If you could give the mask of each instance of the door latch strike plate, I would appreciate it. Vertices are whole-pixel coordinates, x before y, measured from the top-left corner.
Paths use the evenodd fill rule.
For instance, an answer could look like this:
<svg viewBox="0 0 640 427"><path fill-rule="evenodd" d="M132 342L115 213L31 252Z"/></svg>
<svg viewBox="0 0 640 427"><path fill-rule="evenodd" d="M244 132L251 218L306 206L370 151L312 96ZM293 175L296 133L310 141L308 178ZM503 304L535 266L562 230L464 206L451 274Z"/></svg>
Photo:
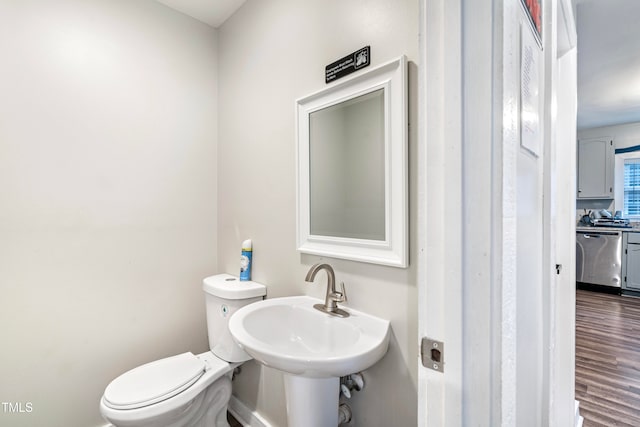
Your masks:
<svg viewBox="0 0 640 427"><path fill-rule="evenodd" d="M433 340L423 336L421 343L421 357L423 366L430 369L440 372L444 372L444 343L439 341Z"/></svg>

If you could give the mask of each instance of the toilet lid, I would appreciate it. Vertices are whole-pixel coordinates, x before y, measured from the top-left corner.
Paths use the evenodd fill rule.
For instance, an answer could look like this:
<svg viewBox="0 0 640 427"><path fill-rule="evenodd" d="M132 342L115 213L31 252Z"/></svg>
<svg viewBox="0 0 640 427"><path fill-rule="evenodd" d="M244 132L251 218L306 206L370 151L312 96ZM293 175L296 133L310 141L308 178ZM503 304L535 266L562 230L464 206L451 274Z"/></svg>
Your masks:
<svg viewBox="0 0 640 427"><path fill-rule="evenodd" d="M135 368L123 374L111 382L107 387L104 393L104 400L106 405L114 409L134 409L150 405L170 398L184 391L197 381L203 374L205 370L205 363L188 351L182 354L155 361Z"/></svg>

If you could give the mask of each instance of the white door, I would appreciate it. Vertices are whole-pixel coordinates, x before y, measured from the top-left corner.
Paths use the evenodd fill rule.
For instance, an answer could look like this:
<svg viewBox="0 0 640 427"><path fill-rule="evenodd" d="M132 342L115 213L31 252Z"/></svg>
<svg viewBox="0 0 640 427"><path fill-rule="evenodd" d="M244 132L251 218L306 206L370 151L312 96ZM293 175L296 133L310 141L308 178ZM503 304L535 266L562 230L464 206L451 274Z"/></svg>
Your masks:
<svg viewBox="0 0 640 427"><path fill-rule="evenodd" d="M549 273L548 256L553 240L544 231L545 209L554 209L553 201L545 208L543 171L549 171L550 154L542 152L536 157L521 149L519 121L520 73L520 32L527 23L520 2L481 0L421 0L421 49L420 80L419 225L420 257L418 270L420 323L418 335L444 342L444 373L419 367L419 426L504 425L561 425L557 413L565 413L565 401L574 398L557 372L548 380L549 369L560 370L573 361L562 348L571 342L560 342L570 324L556 327L555 334L549 332L550 322L568 319L563 306L571 297L565 285L554 281L556 305L550 302L552 291L545 275ZM546 139L553 133L545 128L551 97L542 83L541 96L546 102L540 116ZM567 189L557 189L556 198L565 197ZM564 271L571 270L571 259L558 262L567 265ZM566 254L566 248L558 247L554 252ZM557 2L552 1L543 4L556 8ZM555 349L548 348L549 340L554 340ZM556 157L567 155L567 151L554 153ZM559 280L571 282L569 274ZM556 22L550 12L544 16ZM554 30L545 37L554 38ZM571 150L570 145L557 150ZM550 182L555 185L555 174Z"/></svg>

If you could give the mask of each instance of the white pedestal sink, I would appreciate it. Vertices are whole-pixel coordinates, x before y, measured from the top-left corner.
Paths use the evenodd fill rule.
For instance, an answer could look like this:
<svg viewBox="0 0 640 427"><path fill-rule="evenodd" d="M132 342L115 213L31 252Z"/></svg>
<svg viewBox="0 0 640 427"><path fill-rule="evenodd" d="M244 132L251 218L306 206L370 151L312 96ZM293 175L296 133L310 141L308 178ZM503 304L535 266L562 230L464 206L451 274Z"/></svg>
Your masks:
<svg viewBox="0 0 640 427"><path fill-rule="evenodd" d="M345 318L335 317L312 308L314 304L322 303L321 300L305 296L281 298L269 299L248 305L238 310L229 321L230 332L239 345L258 362L284 372L288 422L289 426L324 427L338 425L339 378L368 368L382 358L388 349L390 322L352 309L347 309L351 316Z"/></svg>

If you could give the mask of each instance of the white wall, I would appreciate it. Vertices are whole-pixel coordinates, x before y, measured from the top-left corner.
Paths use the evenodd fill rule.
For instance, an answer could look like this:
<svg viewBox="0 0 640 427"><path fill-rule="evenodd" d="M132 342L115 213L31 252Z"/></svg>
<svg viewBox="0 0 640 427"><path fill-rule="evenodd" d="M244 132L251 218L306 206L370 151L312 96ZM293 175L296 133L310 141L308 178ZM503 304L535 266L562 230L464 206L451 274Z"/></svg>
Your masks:
<svg viewBox="0 0 640 427"><path fill-rule="evenodd" d="M295 149L295 100L325 87L323 67L335 60L366 45L371 45L373 66L406 54L412 63L410 67L410 121L416 122L416 69L418 37L418 3L413 0L375 0L366 2L274 0L270 1L250 0L219 29L220 90L219 137L219 244L218 249L220 270L237 273L240 244L243 239L252 238L254 243L253 279L268 285L268 297L308 293L322 299L326 284L324 277L319 277L314 285L303 282L306 272L320 257L299 254L296 250ZM417 257L415 233L416 209L412 203L410 215L411 234L410 251L411 265L407 270L325 258L335 269L337 279L345 282L351 306L391 320L392 334L389 352L380 363L365 372L366 388L349 401L356 416L356 425L408 426L417 424L417 295L415 261ZM276 371L248 362L234 382L234 392L242 401L278 426L286 426L282 379ZM416 134L413 126L410 135L410 200L416 200Z"/></svg>
<svg viewBox="0 0 640 427"><path fill-rule="evenodd" d="M103 423L98 411L99 398L110 379L139 364L183 351L204 352L207 344L201 278L216 272L217 174L216 151L216 32L204 25L148 0L45 1L23 0L0 2L0 337L0 402L32 403L32 413L6 414L0 406L0 426L95 426Z"/></svg>
<svg viewBox="0 0 640 427"><path fill-rule="evenodd" d="M640 123L630 123L628 124L602 127L579 130L578 133L578 140L605 136L610 137L614 140L614 144L616 149L628 147L636 145L640 145Z"/></svg>

